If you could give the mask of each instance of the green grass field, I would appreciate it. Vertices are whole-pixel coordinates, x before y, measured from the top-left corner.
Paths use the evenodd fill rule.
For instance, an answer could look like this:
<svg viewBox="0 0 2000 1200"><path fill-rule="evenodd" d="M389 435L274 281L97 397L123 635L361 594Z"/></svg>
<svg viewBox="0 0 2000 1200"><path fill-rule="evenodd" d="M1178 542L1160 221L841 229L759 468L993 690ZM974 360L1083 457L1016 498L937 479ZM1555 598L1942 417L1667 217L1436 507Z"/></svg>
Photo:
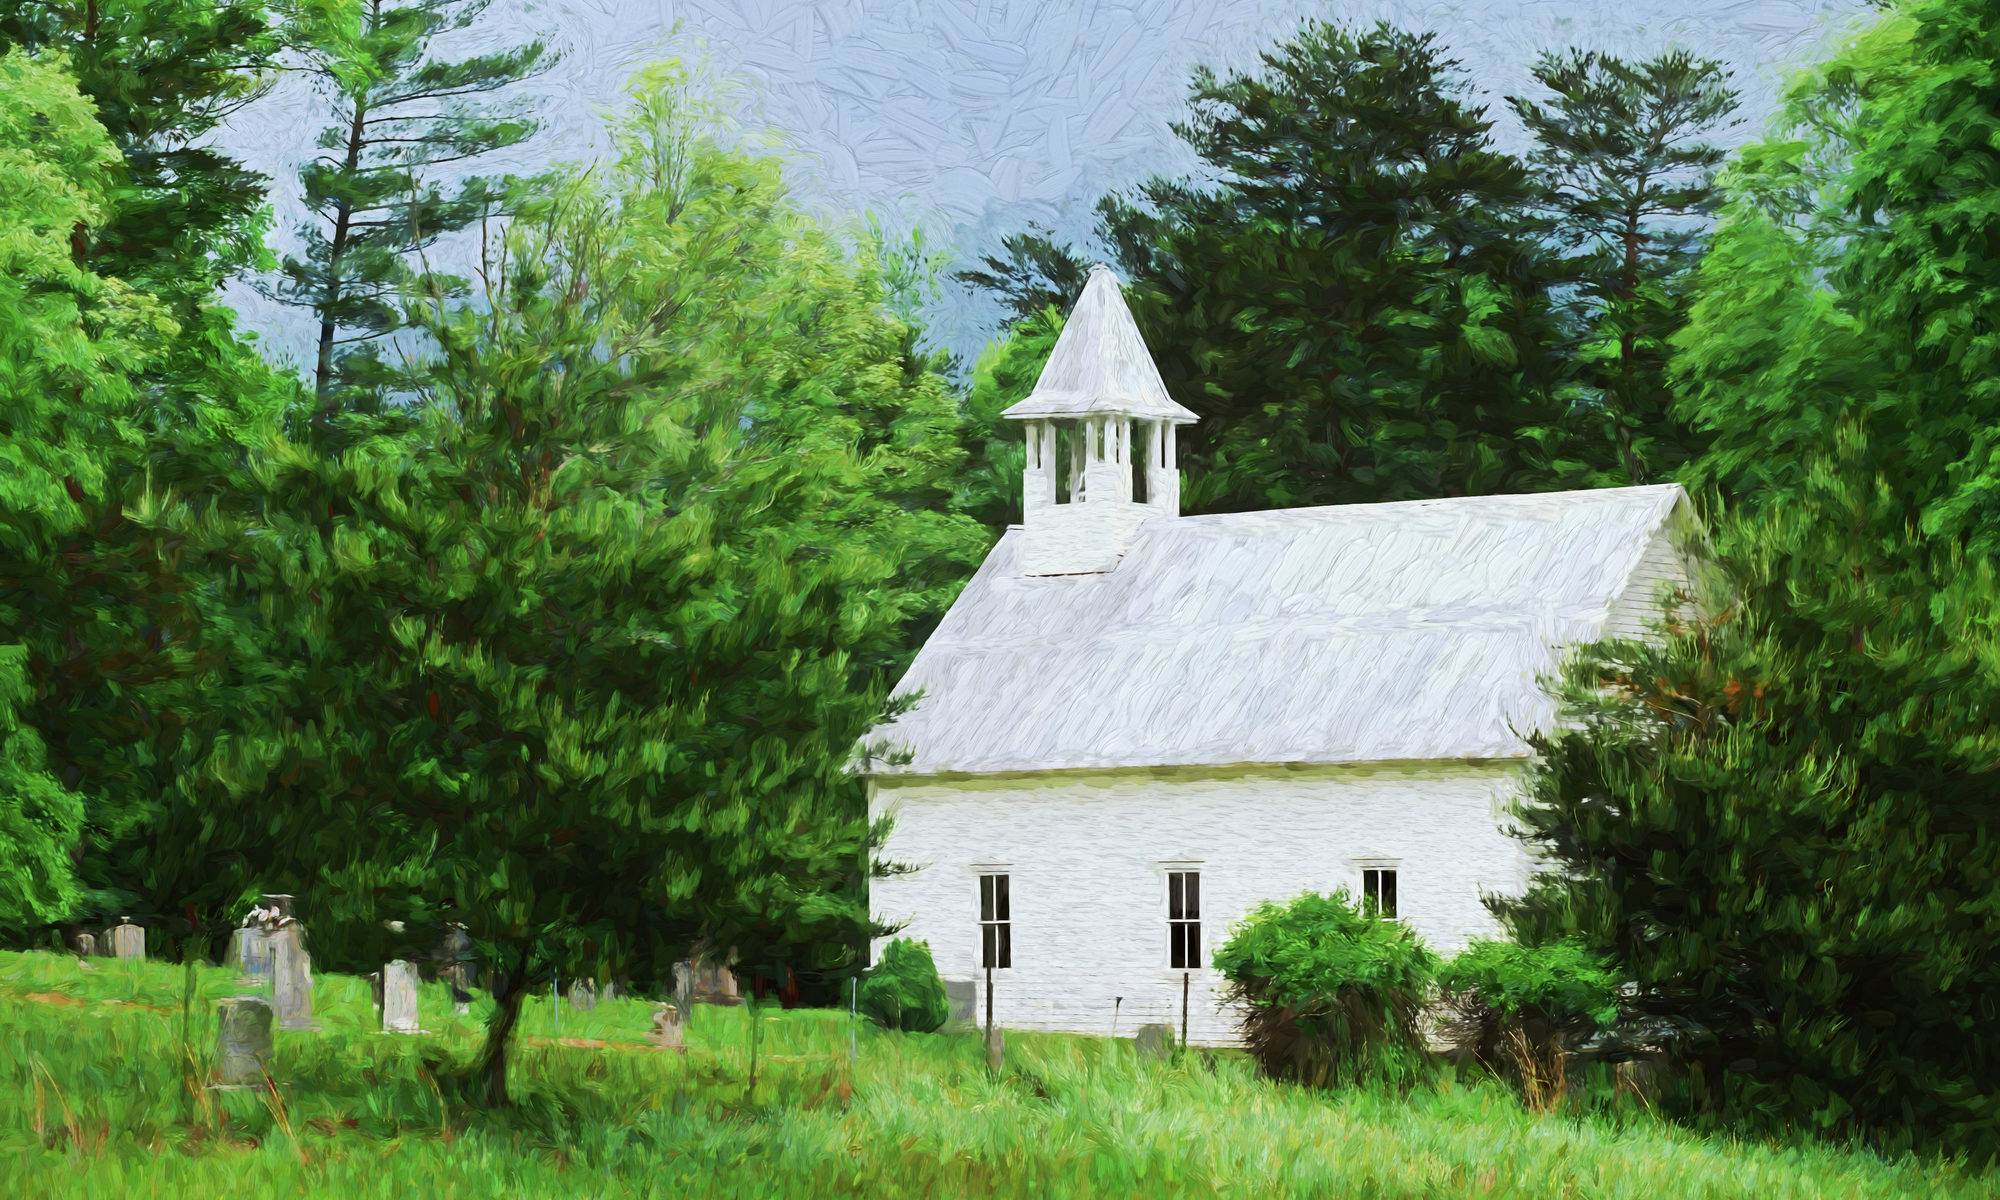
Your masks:
<svg viewBox="0 0 2000 1200"><path fill-rule="evenodd" d="M1637 1114L1532 1116L1498 1086L1441 1084L1404 1096L1320 1094L1261 1082L1236 1053L1169 1063L1139 1061L1129 1043L1060 1035L1010 1034L1006 1069L992 1076L977 1035L898 1035L861 1026L853 1059L845 1012L761 1013L756 1092L749 1092L751 1012L697 1006L684 1055L644 1047L650 1007L626 1000L556 1016L546 994L530 1003L511 1080L520 1104L507 1114L482 1114L456 1099L452 1073L475 1049L482 1007L455 1018L440 984L424 987L425 1037L378 1034L365 980L337 975L315 978L316 1033L278 1033L271 1090L218 1092L189 1084L213 1050L216 999L237 992L233 971L199 971L190 1025L198 1063L182 1057L183 968L64 956L0 953L0 1196L332 1197L909 1196L1601 1197L1793 1200L1903 1196L1953 1200L2000 1196L2000 1176L1813 1146L1781 1147L1705 1139Z"/></svg>

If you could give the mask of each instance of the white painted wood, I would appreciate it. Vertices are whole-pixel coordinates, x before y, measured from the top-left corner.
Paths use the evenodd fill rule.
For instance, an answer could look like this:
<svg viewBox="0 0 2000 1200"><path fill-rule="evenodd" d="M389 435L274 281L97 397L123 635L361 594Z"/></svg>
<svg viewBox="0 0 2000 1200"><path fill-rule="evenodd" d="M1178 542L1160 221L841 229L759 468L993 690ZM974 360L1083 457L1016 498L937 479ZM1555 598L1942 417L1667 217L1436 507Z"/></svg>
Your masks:
<svg viewBox="0 0 2000 1200"><path fill-rule="evenodd" d="M1106 265L1092 266L1082 293L1068 317L1032 393L1000 414L1012 419L1076 418L1114 413L1186 423L1197 421L1196 414L1171 399L1123 298L1118 280Z"/></svg>
<svg viewBox="0 0 2000 1200"><path fill-rule="evenodd" d="M928 940L942 975L984 981L979 965L978 873L1004 863L1009 876L1013 966L995 971L994 1021L1008 1027L1110 1035L1116 997L1124 1029L1156 1021L1180 1028L1181 972L1167 969L1166 870L1201 870L1204 961L1224 942L1228 926L1261 900L1285 901L1305 890L1361 889L1361 855L1396 861L1401 918L1441 952L1455 951L1471 936L1499 933L1480 901L1481 890L1517 894L1526 876L1521 844L1504 836L1491 814L1518 786L1518 766L1508 763L1411 763L1283 769L1077 771L1045 775L875 780L870 815L896 817L882 857L920 866L916 874L872 882L871 907L878 918L910 922L900 935ZM1212 1045L1236 1041L1235 1014L1217 1012L1218 975L1207 969L1191 977L1190 1041Z"/></svg>

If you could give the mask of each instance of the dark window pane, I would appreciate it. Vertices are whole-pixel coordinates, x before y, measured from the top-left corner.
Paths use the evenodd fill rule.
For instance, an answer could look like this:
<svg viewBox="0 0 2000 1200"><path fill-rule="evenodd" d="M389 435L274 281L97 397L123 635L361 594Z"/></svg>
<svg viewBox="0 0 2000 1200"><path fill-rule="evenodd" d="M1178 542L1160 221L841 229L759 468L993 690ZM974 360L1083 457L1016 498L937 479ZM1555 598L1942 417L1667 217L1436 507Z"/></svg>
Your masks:
<svg viewBox="0 0 2000 1200"><path fill-rule="evenodd" d="M1189 872L1184 874L1184 917L1191 920L1199 918L1199 873Z"/></svg>
<svg viewBox="0 0 2000 1200"><path fill-rule="evenodd" d="M992 967L997 966L996 957L996 926L990 925L982 925L981 929L982 941L982 953L981 960L982 966Z"/></svg>
<svg viewBox="0 0 2000 1200"><path fill-rule="evenodd" d="M989 921L994 919L993 909L994 905L994 877L990 875L980 875L980 920Z"/></svg>
<svg viewBox="0 0 2000 1200"><path fill-rule="evenodd" d="M1170 967L1179 968L1183 966L1184 961L1182 929L1181 924L1169 924L1169 947L1170 951L1169 962Z"/></svg>
<svg viewBox="0 0 2000 1200"><path fill-rule="evenodd" d="M994 908L993 919L1001 921L1010 920L1009 901L1009 876L1005 875L993 876Z"/></svg>
<svg viewBox="0 0 2000 1200"><path fill-rule="evenodd" d="M995 964L998 968L1011 968L1011 924L1001 924L994 927L997 932L997 960Z"/></svg>
<svg viewBox="0 0 2000 1200"><path fill-rule="evenodd" d="M1182 918L1182 889L1183 877L1181 873L1169 872L1167 877L1168 887L1168 915L1170 920L1178 920Z"/></svg>
<svg viewBox="0 0 2000 1200"><path fill-rule="evenodd" d="M1386 870L1381 873L1381 912L1386 917L1393 918L1397 916L1397 876L1395 871Z"/></svg>

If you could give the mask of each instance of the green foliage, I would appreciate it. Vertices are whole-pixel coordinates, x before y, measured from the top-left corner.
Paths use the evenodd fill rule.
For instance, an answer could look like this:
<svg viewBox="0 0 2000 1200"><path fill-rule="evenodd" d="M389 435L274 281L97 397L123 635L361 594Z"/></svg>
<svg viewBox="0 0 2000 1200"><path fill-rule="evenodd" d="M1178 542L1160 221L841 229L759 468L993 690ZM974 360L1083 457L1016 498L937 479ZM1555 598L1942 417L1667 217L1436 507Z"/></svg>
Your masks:
<svg viewBox="0 0 2000 1200"><path fill-rule="evenodd" d="M61 52L124 162L114 205L80 235L79 250L94 273L123 280L153 296L189 332L223 278L261 256L266 179L210 145L208 137L224 120L263 93L279 42L265 3L229 0L94 0L87 4L53 4L8 0L0 3L0 51L13 46L34 54Z"/></svg>
<svg viewBox="0 0 2000 1200"><path fill-rule="evenodd" d="M79 897L71 856L84 816L84 798L48 757L41 701L49 674L104 643L96 628L62 623L72 573L67 555L90 527L93 508L115 494L117 466L135 457L137 395L124 370L155 357L176 326L154 301L75 262L70 231L106 220L121 158L58 52L36 57L14 48L0 54L0 429L7 433L0 445L0 922L33 922L63 917Z"/></svg>
<svg viewBox="0 0 2000 1200"><path fill-rule="evenodd" d="M1989 717L1999 696L1993 535L1996 313L2000 313L2000 221L1987 201L2000 187L1990 143L2000 105L2000 17L1989 4L1936 0L1886 17L1795 88L1784 121L1724 175L1728 195L1677 364L1691 412L1716 438L1694 478L1735 505L1715 534L1725 571L1704 618L1652 646L1599 646L1563 678L1564 723L1543 742L1526 826L1555 869L1505 915L1523 941L1574 932L1616 955L1637 983L1635 1009L1678 1030L1669 1039L1691 1065L1692 1099L1711 1117L1951 1149L1979 1160L2000 1156L2000 1041L1993 998L2000 985L2000 854L1990 833L2000 808L1999 750Z"/></svg>
<svg viewBox="0 0 2000 1200"><path fill-rule="evenodd" d="M1611 1027L1618 1017L1618 974L1578 939L1570 938L1532 948L1507 941L1475 939L1438 970L1440 1001L1454 1016L1445 1022L1446 1038L1456 1044L1457 1053L1491 1069L1515 1075L1532 1098L1538 1094L1560 1055L1574 1049L1585 1037Z"/></svg>
<svg viewBox="0 0 2000 1200"><path fill-rule="evenodd" d="M1069 248L1056 245L1049 229L1031 225L1028 230L1005 235L1001 241L1006 260L989 255L980 257L985 270L965 269L950 273L953 280L970 289L983 289L996 295L1009 314L1006 326L1011 330L1038 317L1049 307L1066 314L1081 296L1091 264Z"/></svg>
<svg viewBox="0 0 2000 1200"><path fill-rule="evenodd" d="M1128 282L1128 301L1171 393L1203 418L1180 436L1187 510L1209 512L1531 490L1572 479L1559 317L1552 293L1562 264L1538 237L1529 209L1536 193L1524 164L1493 149L1483 111L1463 99L1464 82L1432 38L1381 25L1361 30L1314 22L1262 58L1262 72L1221 77L1199 69L1190 90L1192 117L1174 129L1201 158L1215 185L1153 178L1130 197L1111 195L1099 202L1100 234ZM1043 280L1062 277L1084 258L1034 235L1019 235L1017 270L992 274L1015 309L1050 298Z"/></svg>
<svg viewBox="0 0 2000 1200"><path fill-rule="evenodd" d="M968 448L968 462L962 472L954 505L996 533L1022 520L1022 480L1025 467L1025 437L1021 423L1001 418L1001 412L1031 393L1061 331L1065 313L1052 306L1019 322L1001 339L988 346L975 363L972 382L962 407L962 436Z"/></svg>
<svg viewBox="0 0 2000 1200"><path fill-rule="evenodd" d="M298 30L297 39L329 122L317 141L321 151L300 168L305 202L316 218L304 225L305 254L285 257L276 281L264 284L272 298L313 311L319 324L313 383L316 404L323 411L379 402L396 375L380 358L378 340L404 327L402 302L420 274L411 259L445 236L503 211L510 182L464 173L464 162L522 143L539 129L519 104L482 99L550 69L557 60L542 41L454 60L439 57L437 43L472 28L491 0L338 0ZM455 298L465 294L465 281L428 273L423 286Z"/></svg>
<svg viewBox="0 0 2000 1200"><path fill-rule="evenodd" d="M1712 177L1725 152L1703 138L1737 123L1728 119L1738 99L1721 64L1676 50L1634 65L1596 51L1541 55L1531 74L1554 97L1546 102L1508 97L1537 146L1529 160L1543 181L1542 203L1562 244L1575 253L1569 269L1574 334L1566 346L1583 412L1604 426L1591 482L1614 486L1666 480L1699 454L1703 442L1676 414L1666 368L1672 336L1684 325L1693 298L1689 285L1700 255L1699 234L1721 201Z"/></svg>
<svg viewBox="0 0 2000 1200"><path fill-rule="evenodd" d="M1603 963L1600 956L1573 938L1538 947L1528 947L1505 941L1474 939L1460 952L1441 966L1436 977L1439 988L1450 993L1473 993L1504 1016L1513 1017L1530 1010L1556 1019L1579 1018L1601 1027L1616 1018L1617 974Z"/></svg>
<svg viewBox="0 0 2000 1200"><path fill-rule="evenodd" d="M1214 956L1213 965L1228 980L1227 999L1250 1006L1243 1031L1246 1048L1268 1076L1320 1087L1353 1083L1372 1077L1408 1080L1420 1071L1424 1044L1417 1022L1438 961L1408 927L1357 906L1344 889L1329 895L1306 893L1284 906L1266 901L1246 916Z"/></svg>
<svg viewBox="0 0 2000 1200"><path fill-rule="evenodd" d="M277 860L311 896L307 924L403 922L410 938L444 918L460 921L505 980L482 1071L489 1100L504 1101L504 1058L524 990L558 974L656 978L697 945L738 947L744 962L771 966L779 948L871 936L863 889L873 831L846 761L880 715L909 620L942 600L939 566L978 530L923 503L957 460L950 396L934 378L906 372L904 327L888 315L875 265L851 260L786 199L774 162L718 145L682 72L670 65L642 73L615 132L617 160L567 177L522 212L484 268L480 303L454 305L441 287L411 316L442 351L415 377L420 404L406 422L350 413L335 420L340 448L274 442L258 463L270 530L242 542L241 596L255 597L286 654L268 665L268 704L210 765L232 794L274 796Z"/></svg>
<svg viewBox="0 0 2000 1200"><path fill-rule="evenodd" d="M881 958L862 980L858 1000L860 1010L885 1029L931 1034L943 1026L949 1015L949 1003L944 985L926 943L898 937L884 947Z"/></svg>

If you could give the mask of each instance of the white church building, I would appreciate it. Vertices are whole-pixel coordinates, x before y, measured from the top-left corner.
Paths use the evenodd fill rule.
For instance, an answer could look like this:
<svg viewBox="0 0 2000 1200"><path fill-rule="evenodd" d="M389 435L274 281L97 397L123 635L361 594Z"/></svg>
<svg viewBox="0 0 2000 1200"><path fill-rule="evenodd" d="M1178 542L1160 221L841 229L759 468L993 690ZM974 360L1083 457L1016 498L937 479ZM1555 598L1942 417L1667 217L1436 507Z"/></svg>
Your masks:
<svg viewBox="0 0 2000 1200"><path fill-rule="evenodd" d="M1005 413L1026 425L1025 524L1008 529L917 657L898 691L923 693L915 708L872 734L866 771L872 816L894 818L882 857L916 870L872 884L873 912L929 945L945 978L981 981L992 967L994 1023L1004 1027L1106 1034L1154 1021L1180 1028L1184 985L1191 1043L1233 1044L1239 1015L1217 1007L1224 983L1208 963L1235 921L1260 902L1343 887L1371 896L1445 955L1498 929L1480 895L1524 889L1531 866L1522 843L1502 832L1527 752L1520 734L1547 725L1553 707L1537 681L1567 647L1613 631L1640 635L1670 583L1685 583L1693 513L1677 485L1372 504L1182 517L1174 431L1197 417L1169 397L1109 269L1095 267L1032 395Z"/></svg>

